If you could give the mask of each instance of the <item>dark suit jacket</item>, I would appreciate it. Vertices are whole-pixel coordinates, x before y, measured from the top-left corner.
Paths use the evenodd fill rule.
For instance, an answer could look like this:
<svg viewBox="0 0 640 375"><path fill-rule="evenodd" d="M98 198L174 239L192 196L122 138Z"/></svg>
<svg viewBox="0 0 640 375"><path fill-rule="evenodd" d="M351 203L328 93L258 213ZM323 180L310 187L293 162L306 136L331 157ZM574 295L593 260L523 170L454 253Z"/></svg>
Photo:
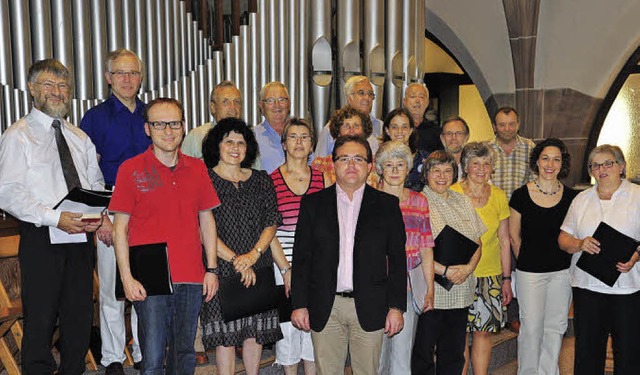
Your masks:
<svg viewBox="0 0 640 375"><path fill-rule="evenodd" d="M356 310L359 322L363 329L370 332L384 328L387 312L392 306L406 312L406 260L405 247L406 235L397 197L379 191L366 185L356 227L353 260L353 284ZM333 185L321 191L303 197L296 232L293 255L292 293L293 309L308 308L311 328L317 332L323 330L329 318L336 292L339 257L339 226L337 208L336 186Z"/></svg>

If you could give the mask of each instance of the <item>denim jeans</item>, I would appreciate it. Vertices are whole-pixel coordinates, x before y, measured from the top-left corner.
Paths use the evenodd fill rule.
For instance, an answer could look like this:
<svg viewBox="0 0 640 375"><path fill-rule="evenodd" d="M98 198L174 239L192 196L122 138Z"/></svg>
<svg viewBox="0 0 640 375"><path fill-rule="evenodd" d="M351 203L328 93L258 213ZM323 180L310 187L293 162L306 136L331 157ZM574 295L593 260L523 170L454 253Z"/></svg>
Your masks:
<svg viewBox="0 0 640 375"><path fill-rule="evenodd" d="M141 374L155 375L159 374L192 375L195 370L195 360L194 343L197 321L202 302L202 285L196 284L173 284L174 291L173 295L159 296L149 296L143 301L133 303L138 315L138 332L142 354ZM165 358L165 351L167 347L166 355L166 372L164 368Z"/></svg>

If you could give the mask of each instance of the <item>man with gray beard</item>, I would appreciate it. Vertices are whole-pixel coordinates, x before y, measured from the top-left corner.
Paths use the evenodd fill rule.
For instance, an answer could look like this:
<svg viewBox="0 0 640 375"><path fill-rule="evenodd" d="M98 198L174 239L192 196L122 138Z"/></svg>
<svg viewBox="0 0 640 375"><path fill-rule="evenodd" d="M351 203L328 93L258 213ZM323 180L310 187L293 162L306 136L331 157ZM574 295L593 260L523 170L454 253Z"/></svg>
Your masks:
<svg viewBox="0 0 640 375"><path fill-rule="evenodd" d="M64 119L69 111L72 91L71 75L65 66L57 60L48 59L33 63L28 72L28 87L33 100L33 110L8 128L0 139L0 208L20 220L20 233L19 256L21 276L21 296L24 315L24 334L22 342L22 369L24 374L53 374L56 369L51 350L53 331L58 323L60 330L60 366L57 371L62 374L83 374L85 367L84 358L89 346L91 326L93 318L93 302L92 298L94 257L93 236L86 235L97 230L102 222L88 223L80 220L82 213L63 211L53 207L75 187L97 190L104 190L104 182L94 145L84 132Z"/></svg>

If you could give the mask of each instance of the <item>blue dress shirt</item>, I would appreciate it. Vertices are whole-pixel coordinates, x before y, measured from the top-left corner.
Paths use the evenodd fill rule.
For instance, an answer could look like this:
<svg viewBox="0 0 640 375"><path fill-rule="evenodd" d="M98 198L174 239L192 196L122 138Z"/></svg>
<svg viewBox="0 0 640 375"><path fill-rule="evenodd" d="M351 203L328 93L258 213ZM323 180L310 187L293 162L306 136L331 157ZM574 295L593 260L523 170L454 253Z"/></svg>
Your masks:
<svg viewBox="0 0 640 375"><path fill-rule="evenodd" d="M145 134L143 112L146 104L136 98L136 107L133 113L118 99L112 94L107 100L97 106L90 109L82 119L80 127L91 139L100 158L99 165L107 185L114 185L118 169L122 162L145 151L151 143L151 139Z"/></svg>
<svg viewBox="0 0 640 375"><path fill-rule="evenodd" d="M265 170L268 175L285 162L285 157L281 142L281 136L272 127L266 119L261 124L254 127L254 132L259 148L260 165L262 170Z"/></svg>

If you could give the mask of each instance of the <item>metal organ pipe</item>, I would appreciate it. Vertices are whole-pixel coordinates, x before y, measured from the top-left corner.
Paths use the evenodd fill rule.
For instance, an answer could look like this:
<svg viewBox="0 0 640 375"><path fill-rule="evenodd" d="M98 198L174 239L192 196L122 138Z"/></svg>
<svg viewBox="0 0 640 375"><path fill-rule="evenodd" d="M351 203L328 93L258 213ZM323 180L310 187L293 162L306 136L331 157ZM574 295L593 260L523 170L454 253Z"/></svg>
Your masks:
<svg viewBox="0 0 640 375"><path fill-rule="evenodd" d="M249 95L252 99L251 103L243 103L243 106L250 106L250 118L244 118L250 126L258 123L259 115L257 108L257 102L262 80L261 74L263 73L262 65L263 67L261 44L259 38L262 39L262 35L259 35L260 24L261 20L257 13L249 13L249 23L251 59L250 64L250 87Z"/></svg>
<svg viewBox="0 0 640 375"><path fill-rule="evenodd" d="M108 51L113 51L123 46L123 30L122 23L125 19L122 9L123 5L121 0L106 0L106 12L108 35L108 47L106 47ZM104 1L99 1L97 5L95 1L92 1L93 5L99 6L104 12L105 6ZM105 18L103 13L98 15L102 20L103 24ZM96 16L96 7L93 7L94 11L92 12L94 17Z"/></svg>
<svg viewBox="0 0 640 375"><path fill-rule="evenodd" d="M241 93L243 103L242 110L242 118L247 121L251 118L253 105L253 98L251 94L251 72L250 63L252 60L252 52L250 49L250 31L248 25L240 25L240 34L239 38L240 44L239 48L240 50L240 57L238 58L240 67L240 79L238 83Z"/></svg>
<svg viewBox="0 0 640 375"><path fill-rule="evenodd" d="M309 4L309 0L299 0L298 5L298 13L297 17L299 21L298 27L299 31L298 35L299 45L298 72L297 82L299 82L298 91L298 116L309 119L309 107L308 66L309 46L308 41L309 21L309 13L308 15Z"/></svg>
<svg viewBox="0 0 640 375"><path fill-rule="evenodd" d="M94 95L89 98L107 99L108 93L108 86L105 81L104 76L105 70L104 63L107 53L107 29L105 20L108 15L106 10L104 1L100 0L91 0L91 30L93 46L91 47L93 62L93 72L92 76L94 87ZM109 40L109 45L115 47L111 50L117 49L121 44L120 38L122 33L113 33L108 37L117 39L113 41ZM110 21L116 22L110 25L110 29L120 29L120 17L116 19ZM115 8L110 10L115 12ZM108 2L113 4L113 1Z"/></svg>
<svg viewBox="0 0 640 375"><path fill-rule="evenodd" d="M338 64L337 72L338 78L338 89L340 97L340 106L344 105L346 101L343 88L347 80L352 76L362 74L360 58L360 30L361 0L343 0L338 2L337 22L338 58L337 60Z"/></svg>
<svg viewBox="0 0 640 375"><path fill-rule="evenodd" d="M416 7L415 2L409 1L405 1L403 4L402 17L402 29L403 37L402 35L403 47L403 69L405 73L405 78L402 89L404 95L404 91L409 83L416 81L415 35L415 15Z"/></svg>
<svg viewBox="0 0 640 375"><path fill-rule="evenodd" d="M386 11L386 41L385 46L386 64L385 91L384 89L385 99L385 112L387 113L400 106L402 83L404 79L402 59L403 59L402 50L402 34L401 30L402 20L402 0L387 0Z"/></svg>
<svg viewBox="0 0 640 375"><path fill-rule="evenodd" d="M299 117L298 96L299 92L298 87L298 71L299 67L298 63L300 48L298 41L302 38L300 34L297 10L298 0L286 0L288 7L288 11L287 18L289 19L287 32L285 33L286 28L282 26L283 34L288 34L288 60L286 65L282 64L285 69L288 65L287 85L290 98L290 108L291 116Z"/></svg>
<svg viewBox="0 0 640 375"><path fill-rule="evenodd" d="M32 0L30 3L30 14L32 23L33 51L33 58L35 62L52 56L51 23L51 11L50 2L45 0Z"/></svg>
<svg viewBox="0 0 640 375"><path fill-rule="evenodd" d="M122 36L123 43L123 47L132 51L136 51L135 26L135 9L133 5L133 0L122 0L122 26L123 38Z"/></svg>
<svg viewBox="0 0 640 375"><path fill-rule="evenodd" d="M135 1L135 7L134 11L135 17L135 51L145 66L145 72L143 81L141 87L141 92L146 92L149 88L149 76L150 72L147 61L147 43L145 31L146 29L146 9L144 1Z"/></svg>
<svg viewBox="0 0 640 375"><path fill-rule="evenodd" d="M331 107L331 96L333 77L332 52L331 43L332 38L331 15L331 3L324 0L310 0L310 13L315 16L310 18L310 31L311 63L312 75L310 83L311 87L311 100L313 104L313 122L316 133L318 135L329 118Z"/></svg>
<svg viewBox="0 0 640 375"><path fill-rule="evenodd" d="M385 31L384 24L384 0L364 0L364 23L363 41L364 53L364 73L369 79L376 97L373 103L372 111L376 118L381 118L383 113L382 103L383 99L385 76L385 61L384 38Z"/></svg>

